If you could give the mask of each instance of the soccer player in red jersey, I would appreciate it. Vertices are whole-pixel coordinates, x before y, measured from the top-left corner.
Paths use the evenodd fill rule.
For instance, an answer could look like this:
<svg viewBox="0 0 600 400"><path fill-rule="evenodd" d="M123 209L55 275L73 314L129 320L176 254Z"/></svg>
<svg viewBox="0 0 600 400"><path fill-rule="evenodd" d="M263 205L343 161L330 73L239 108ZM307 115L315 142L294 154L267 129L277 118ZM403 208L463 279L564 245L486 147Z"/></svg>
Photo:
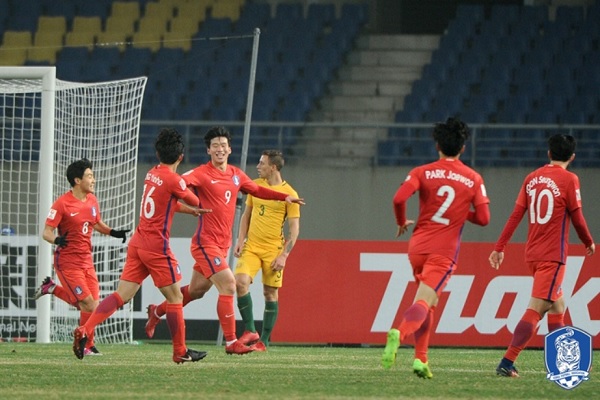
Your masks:
<svg viewBox="0 0 600 400"><path fill-rule="evenodd" d="M433 135L440 160L417 167L410 171L406 179L396 192L393 201L394 211L398 227L397 237L405 233L414 221L405 219L406 201L416 192L419 191L419 216L409 243L408 255L418 287L413 304L405 311L398 329L391 329L387 335L387 341L382 358L382 366L389 369L395 362L397 351L401 342L414 333L415 343L415 359L413 363L413 373L422 378L433 378L428 363L428 346L434 311L441 293L456 269L462 230L466 221L483 226L487 225L490 219L489 202L482 177L459 160L470 133L466 123L454 118L449 118L446 122L435 124Z"/></svg>
<svg viewBox="0 0 600 400"><path fill-rule="evenodd" d="M567 170L568 165L574 160L576 143L573 135L555 134L548 139L548 156L551 162L532 172L525 178L517 198L515 206L489 258L492 268L498 269L503 262L505 247L525 214L528 214L528 233L525 252L525 261L533 277L532 293L528 307L515 329L512 341L496 370L498 375L508 377L520 377L514 363L518 356L536 332L539 321L548 313L548 327L550 332L564 326L564 318L565 307L562 290L566 259L568 254L569 230L571 220L581 242L586 246L586 253L589 257L595 253L595 245L584 218L582 210L579 179L577 175Z"/></svg>
<svg viewBox="0 0 600 400"><path fill-rule="evenodd" d="M150 274L155 285L167 299L166 313L173 344L173 361L178 363L199 361L206 356L206 352L197 351L186 348L185 337L185 322L183 317L182 298L179 282L181 278L181 270L169 244L171 225L175 211L198 215L211 211L197 208L199 204L198 197L187 188L183 179L175 172L183 158L184 146L182 136L175 130L166 128L161 130L155 143L155 148L160 164L149 170L145 178L139 223L129 243L125 265L116 291L104 299L85 323L75 329L73 349L77 358L82 359L84 355L83 350L89 334L99 324L105 320L119 308L132 299L146 277Z"/></svg>
<svg viewBox="0 0 600 400"><path fill-rule="evenodd" d="M47 277L36 291L35 296L36 300L47 294L51 294L80 310L80 324L85 323L99 303L99 284L93 262L91 237L94 230L126 241L126 234L129 230L113 230L102 221L98 201L94 194L95 186L95 179L91 162L85 158L72 163L67 167L66 176L72 189L60 196L53 204L47 217L42 236L49 243L57 245L54 255L54 269L62 285L56 284L51 277ZM94 331L91 330L84 352L88 355L101 355L94 343Z"/></svg>
<svg viewBox="0 0 600 400"><path fill-rule="evenodd" d="M243 354L253 351L252 346L247 346L237 340L234 301L236 286L235 277L227 261L228 252L232 244L232 230L235 214L237 196L239 191L264 199L284 201L291 203L305 204L302 199L260 186L238 168L228 164L228 158L231 153L231 134L223 127L212 127L204 137L210 161L182 175L187 185L198 195L202 207L213 210L210 214L201 215L191 245L191 252L195 261L190 284L181 288L183 295L183 305L202 297L214 284L218 291L217 313L226 341L226 354ZM165 312L165 303L158 305L149 305L148 310L148 319L146 330L148 337L152 337L156 326Z"/></svg>

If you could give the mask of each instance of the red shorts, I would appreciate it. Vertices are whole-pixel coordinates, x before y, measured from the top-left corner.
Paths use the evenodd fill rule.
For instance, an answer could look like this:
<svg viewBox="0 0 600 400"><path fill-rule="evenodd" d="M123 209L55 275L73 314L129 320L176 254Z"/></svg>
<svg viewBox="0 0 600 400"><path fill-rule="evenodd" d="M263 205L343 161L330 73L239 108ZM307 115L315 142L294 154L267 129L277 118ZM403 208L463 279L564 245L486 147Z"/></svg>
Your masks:
<svg viewBox="0 0 600 400"><path fill-rule="evenodd" d="M433 254L409 254L409 260L413 269L413 274L418 284L421 282L434 289L439 298L450 277L456 269L456 265L452 259L444 256Z"/></svg>
<svg viewBox="0 0 600 400"><path fill-rule="evenodd" d="M99 285L91 253L77 254L55 254L54 261L54 268L61 285L69 292L70 296L69 303L74 304L86 298L91 295L94 300L99 300Z"/></svg>
<svg viewBox="0 0 600 400"><path fill-rule="evenodd" d="M222 270L230 268L227 262L227 257L228 249L222 249L218 247L200 247L192 243L191 249L191 253L195 261L194 269L208 279L216 273Z"/></svg>
<svg viewBox="0 0 600 400"><path fill-rule="evenodd" d="M533 277L532 297L546 300L554 302L563 296L562 285L565 272L565 265L557 262L538 261L536 262L528 262L527 264Z"/></svg>
<svg viewBox="0 0 600 400"><path fill-rule="evenodd" d="M164 252L157 252L144 249L133 246L128 246L126 262L121 276L121 280L137 283L141 285L145 278L150 274L156 287L160 288L168 286L180 281L182 277L180 268L177 260L169 248Z"/></svg>
<svg viewBox="0 0 600 400"><path fill-rule="evenodd" d="M69 294L69 304L73 305L91 295L94 300L99 300L99 285L97 275L95 269L92 267L86 267L84 268L68 268L59 270L55 270L57 276L63 288L66 289Z"/></svg>

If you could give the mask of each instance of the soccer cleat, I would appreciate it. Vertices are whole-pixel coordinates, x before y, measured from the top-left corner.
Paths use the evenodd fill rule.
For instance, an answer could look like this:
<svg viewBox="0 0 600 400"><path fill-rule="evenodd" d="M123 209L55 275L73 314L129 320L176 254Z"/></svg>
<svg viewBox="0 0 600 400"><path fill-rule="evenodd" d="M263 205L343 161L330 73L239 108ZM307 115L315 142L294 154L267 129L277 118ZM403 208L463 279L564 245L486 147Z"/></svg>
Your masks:
<svg viewBox="0 0 600 400"><path fill-rule="evenodd" d="M148 338L152 338L156 327L161 320L156 314L156 312L157 306L152 304L147 307L148 320L145 326L145 331L147 335Z"/></svg>
<svg viewBox="0 0 600 400"><path fill-rule="evenodd" d="M400 333L398 329L390 329L387 335L387 340L382 357L381 361L383 368L387 369L391 368L394 364L396 359L397 351L400 345Z"/></svg>
<svg viewBox="0 0 600 400"><path fill-rule="evenodd" d="M94 346L92 346L90 347L85 349L85 356L100 356L104 355Z"/></svg>
<svg viewBox="0 0 600 400"><path fill-rule="evenodd" d="M36 289L35 294L35 301L44 295L48 294L52 294L56 286L56 284L52 279L50 276L47 276L39 287Z"/></svg>
<svg viewBox="0 0 600 400"><path fill-rule="evenodd" d="M255 352L267 352L267 348L263 341L259 341L255 343L252 347L253 348Z"/></svg>
<svg viewBox="0 0 600 400"><path fill-rule="evenodd" d="M260 338L259 334L255 332L248 331L244 331L243 335L237 340L243 344L249 346L258 342Z"/></svg>
<svg viewBox="0 0 600 400"><path fill-rule="evenodd" d="M230 355L233 354L243 355L254 351L254 347L252 346L247 346L242 343L238 340L236 340L236 341L225 347L225 352Z"/></svg>
<svg viewBox="0 0 600 400"><path fill-rule="evenodd" d="M501 362L497 367L496 370L496 374L500 376L512 378L518 378L521 376L519 376L517 368L513 365L509 366Z"/></svg>
<svg viewBox="0 0 600 400"><path fill-rule="evenodd" d="M206 357L207 353L203 351L199 351L193 350L188 348L185 354L181 356L173 356L173 361L178 364L184 363L187 362L196 362Z"/></svg>
<svg viewBox="0 0 600 400"><path fill-rule="evenodd" d="M419 377L425 379L431 379L433 375L429 367L427 362L423 363L420 359L415 359L413 363L413 372Z"/></svg>
<svg viewBox="0 0 600 400"><path fill-rule="evenodd" d="M87 335L83 326L80 326L74 330L73 334L74 338L73 345L73 351L75 355L78 359L83 359L85 354L85 346L87 342Z"/></svg>

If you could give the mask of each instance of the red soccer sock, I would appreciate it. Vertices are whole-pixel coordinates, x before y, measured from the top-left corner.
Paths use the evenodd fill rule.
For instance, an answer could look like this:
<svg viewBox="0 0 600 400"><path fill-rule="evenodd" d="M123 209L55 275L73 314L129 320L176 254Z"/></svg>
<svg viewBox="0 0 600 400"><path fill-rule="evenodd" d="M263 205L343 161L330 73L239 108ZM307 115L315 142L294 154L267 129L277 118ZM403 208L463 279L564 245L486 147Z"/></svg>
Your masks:
<svg viewBox="0 0 600 400"><path fill-rule="evenodd" d="M504 357L509 360L515 362L515 361L520 353L526 346L529 341L537 330L537 326L541 318L540 314L536 311L532 309L527 309L519 322L515 328L512 341L505 354Z"/></svg>
<svg viewBox="0 0 600 400"><path fill-rule="evenodd" d="M166 319L171 335L173 347L173 356L180 356L185 354L187 350L185 339L186 332L185 329L185 321L183 317L183 305L179 303L174 304L170 303L166 303Z"/></svg>
<svg viewBox="0 0 600 400"><path fill-rule="evenodd" d="M102 300L94 312L90 316L86 323L83 325L85 329L86 333L93 332L96 326L104 321L114 313L117 309L121 307L124 303L121 297L117 292L114 292L103 300Z"/></svg>
<svg viewBox="0 0 600 400"><path fill-rule="evenodd" d="M95 345L94 340L95 334L95 330L93 330L87 332L87 337L88 339L86 343L86 348L89 348ZM80 326L85 325L86 323L89 319L92 314L91 312L87 312L81 311L80 314Z"/></svg>
<svg viewBox="0 0 600 400"><path fill-rule="evenodd" d="M548 328L549 332L552 332L557 329L561 328L565 326L564 321L564 314L547 314L548 316Z"/></svg>
<svg viewBox="0 0 600 400"><path fill-rule="evenodd" d="M398 329L400 330L401 336L401 342L404 342L406 338L415 332L423 323L427 317L429 308L428 304L423 300L419 300L410 306L405 312L402 320Z"/></svg>
<svg viewBox="0 0 600 400"><path fill-rule="evenodd" d="M218 316L226 341L229 342L235 341L237 339L236 332L236 324L234 306L234 295L227 295L219 294L217 305L217 312Z"/></svg>
<svg viewBox="0 0 600 400"><path fill-rule="evenodd" d="M189 285L187 285L180 288L181 292L183 295L183 302L182 306L184 307L190 302L193 300L191 297L189 293ZM166 314L167 310L167 303L165 300L164 302L158 305L155 312L157 317L161 318L162 316Z"/></svg>
<svg viewBox="0 0 600 400"><path fill-rule="evenodd" d="M52 294L58 298L78 309L79 309L79 306L77 298L71 293L59 285L56 285L54 289Z"/></svg>
<svg viewBox="0 0 600 400"><path fill-rule="evenodd" d="M415 342L415 357L424 363L426 363L428 359L428 348L431 330L433 323L434 314L435 306L431 306L429 310L427 316L421 326L414 332Z"/></svg>

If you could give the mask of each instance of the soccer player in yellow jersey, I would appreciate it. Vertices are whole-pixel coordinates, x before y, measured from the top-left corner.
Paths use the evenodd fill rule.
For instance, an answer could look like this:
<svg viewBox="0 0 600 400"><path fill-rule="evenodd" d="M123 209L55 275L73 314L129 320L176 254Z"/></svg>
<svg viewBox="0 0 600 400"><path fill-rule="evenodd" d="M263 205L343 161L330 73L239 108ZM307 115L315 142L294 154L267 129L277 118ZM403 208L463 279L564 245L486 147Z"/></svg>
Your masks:
<svg viewBox="0 0 600 400"><path fill-rule="evenodd" d="M238 307L245 326L245 330L239 341L248 345L254 344L255 351L266 351L278 313L278 289L282 286L283 274L287 259L297 240L299 233L300 204L271 200L265 200L248 194L245 210L241 218L237 241L233 254L239 258L235 270ZM259 185L297 197L297 193L281 176L284 160L282 153L275 150L264 150L257 166L259 178L254 181ZM256 332L251 294L248 288L259 270L262 270L263 291L265 298L265 305L261 336ZM282 234L286 219L288 228L287 238Z"/></svg>

